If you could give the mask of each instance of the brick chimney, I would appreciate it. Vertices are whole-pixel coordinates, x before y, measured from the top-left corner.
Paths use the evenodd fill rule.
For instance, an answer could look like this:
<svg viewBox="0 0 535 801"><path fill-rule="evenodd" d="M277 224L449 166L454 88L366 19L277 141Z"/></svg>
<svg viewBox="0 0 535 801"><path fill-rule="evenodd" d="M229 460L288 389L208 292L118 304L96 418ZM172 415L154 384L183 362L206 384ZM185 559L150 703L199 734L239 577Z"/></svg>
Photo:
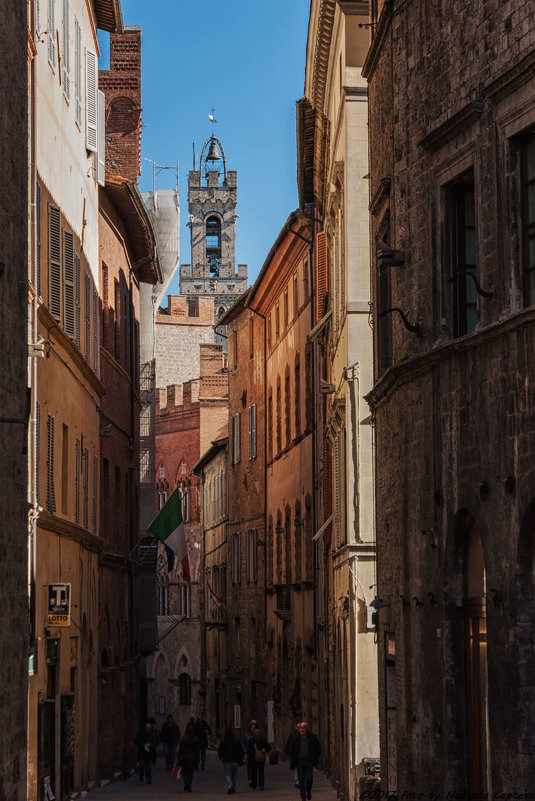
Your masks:
<svg viewBox="0 0 535 801"><path fill-rule="evenodd" d="M124 33L110 33L110 70L99 70L99 88L105 93L106 101L106 172L126 178L131 181L136 181L140 173L141 107L141 27L128 26L124 28Z"/></svg>

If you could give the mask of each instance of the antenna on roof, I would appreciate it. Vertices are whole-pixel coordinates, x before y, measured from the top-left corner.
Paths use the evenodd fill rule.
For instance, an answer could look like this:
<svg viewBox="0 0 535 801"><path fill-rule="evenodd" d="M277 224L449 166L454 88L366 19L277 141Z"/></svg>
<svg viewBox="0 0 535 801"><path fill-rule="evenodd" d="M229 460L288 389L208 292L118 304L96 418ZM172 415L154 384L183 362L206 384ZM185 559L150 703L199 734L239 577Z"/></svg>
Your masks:
<svg viewBox="0 0 535 801"><path fill-rule="evenodd" d="M195 148L195 144L194 142L192 143L193 149L193 171L197 170L196 169L196 157Z"/></svg>

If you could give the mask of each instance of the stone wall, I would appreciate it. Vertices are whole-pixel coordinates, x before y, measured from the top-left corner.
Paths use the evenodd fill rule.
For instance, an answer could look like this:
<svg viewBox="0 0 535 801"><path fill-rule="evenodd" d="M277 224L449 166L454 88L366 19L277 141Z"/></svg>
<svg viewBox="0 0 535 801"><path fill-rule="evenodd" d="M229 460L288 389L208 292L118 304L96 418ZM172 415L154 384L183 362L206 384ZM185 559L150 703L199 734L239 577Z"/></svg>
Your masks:
<svg viewBox="0 0 535 801"><path fill-rule="evenodd" d="M0 163L0 174L3 190L0 201L0 219L3 233L0 248L0 338L3 356L0 368L0 407L2 419L0 423L0 443L3 465L0 499L2 522L0 537L0 626L3 634L0 652L2 665L2 686L0 692L0 748L2 755L2 769L0 773L0 798L18 801L26 798L26 745L28 650L27 536L28 532L27 497L27 429L25 424L13 420L27 420L29 411L27 403L27 357L28 173L27 82L26 17L26 4L10 3L0 16L0 36L3 43L12 42L13 46L3 47L0 57L0 91L4 100L0 109L0 133L3 145L3 157Z"/></svg>
<svg viewBox="0 0 535 801"><path fill-rule="evenodd" d="M529 721L535 710L532 674L535 662L533 595L533 521L535 424L532 393L534 373L529 355L535 344L535 312L523 303L519 153L521 144L535 124L534 67L535 24L525 5L512 2L428 3L416 1L383 7L366 65L370 104L372 250L389 213L391 246L404 252L404 265L390 267L391 306L402 309L410 322L422 326L419 335L407 330L397 314L391 315L392 349L390 365L369 396L375 412L377 440L377 517L379 622L382 789L406 791L514 792L535 786L533 732ZM477 292L477 324L473 333L455 338L451 260L448 240L451 188L471 171L474 175L477 278L484 294ZM488 701L479 702L486 681L469 675L465 660L470 604L466 577L469 563L467 545L477 535L482 543L487 592L477 597L488 627L480 648L488 677ZM479 703L483 725L474 727L470 716ZM377 266L374 262L374 309L378 311Z"/></svg>

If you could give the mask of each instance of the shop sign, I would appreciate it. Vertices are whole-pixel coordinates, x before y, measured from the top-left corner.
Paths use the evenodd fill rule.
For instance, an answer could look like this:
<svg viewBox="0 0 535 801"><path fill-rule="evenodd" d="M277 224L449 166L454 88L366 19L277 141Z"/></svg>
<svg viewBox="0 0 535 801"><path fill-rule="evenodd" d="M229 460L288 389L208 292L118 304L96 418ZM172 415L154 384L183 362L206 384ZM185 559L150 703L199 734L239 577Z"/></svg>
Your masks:
<svg viewBox="0 0 535 801"><path fill-rule="evenodd" d="M70 627L70 601L71 587L70 583L62 584L57 583L48 585L48 602L47 627Z"/></svg>

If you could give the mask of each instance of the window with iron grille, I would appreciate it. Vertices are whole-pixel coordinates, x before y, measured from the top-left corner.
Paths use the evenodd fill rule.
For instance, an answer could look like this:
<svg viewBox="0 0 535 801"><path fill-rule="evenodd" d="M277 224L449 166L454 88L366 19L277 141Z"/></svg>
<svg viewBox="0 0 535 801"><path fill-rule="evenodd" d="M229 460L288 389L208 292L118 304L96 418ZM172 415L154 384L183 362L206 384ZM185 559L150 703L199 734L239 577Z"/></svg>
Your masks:
<svg viewBox="0 0 535 801"><path fill-rule="evenodd" d="M55 420L53 416L48 413L47 422L47 493L46 497L47 509L51 514L55 514L56 508L54 480L54 457L55 445L54 441L55 431Z"/></svg>

